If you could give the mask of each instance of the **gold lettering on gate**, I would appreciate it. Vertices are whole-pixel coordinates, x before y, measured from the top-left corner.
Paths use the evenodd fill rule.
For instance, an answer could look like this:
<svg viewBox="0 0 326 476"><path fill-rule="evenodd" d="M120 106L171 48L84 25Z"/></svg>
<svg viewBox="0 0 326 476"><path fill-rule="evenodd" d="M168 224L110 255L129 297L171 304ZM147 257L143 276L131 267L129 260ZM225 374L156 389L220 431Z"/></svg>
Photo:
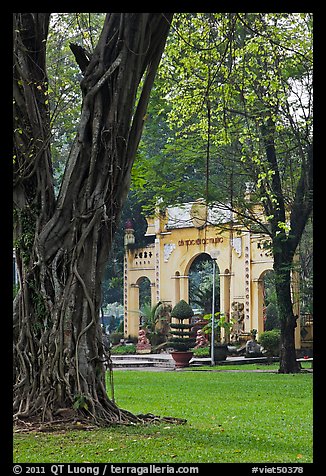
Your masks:
<svg viewBox="0 0 326 476"><path fill-rule="evenodd" d="M178 246L188 246L197 245L204 244L202 245L211 244L215 244L222 243L223 241L223 237L217 237L213 238L207 238L199 239L199 238L195 240L196 239L179 240L178 242Z"/></svg>

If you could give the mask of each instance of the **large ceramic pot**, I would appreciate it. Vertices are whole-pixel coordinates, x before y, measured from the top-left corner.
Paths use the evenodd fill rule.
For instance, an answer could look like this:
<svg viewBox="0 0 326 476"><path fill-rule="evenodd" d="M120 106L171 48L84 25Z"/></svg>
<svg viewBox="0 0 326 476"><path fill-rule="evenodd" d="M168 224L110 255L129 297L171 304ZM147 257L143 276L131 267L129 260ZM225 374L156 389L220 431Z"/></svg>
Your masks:
<svg viewBox="0 0 326 476"><path fill-rule="evenodd" d="M176 364L176 368L180 368L189 367L189 363L191 359L193 356L193 352L191 351L173 351L175 352L171 352L172 357L174 360Z"/></svg>

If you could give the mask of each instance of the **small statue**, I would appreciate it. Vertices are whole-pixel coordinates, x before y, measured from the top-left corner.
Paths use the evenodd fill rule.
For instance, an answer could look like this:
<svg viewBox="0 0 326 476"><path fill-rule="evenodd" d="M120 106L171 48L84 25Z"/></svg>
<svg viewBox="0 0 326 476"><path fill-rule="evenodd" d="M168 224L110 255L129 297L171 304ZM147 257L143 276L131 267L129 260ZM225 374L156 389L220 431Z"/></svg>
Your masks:
<svg viewBox="0 0 326 476"><path fill-rule="evenodd" d="M257 332L254 328L251 332L252 339L248 340L246 344L246 357L258 357L262 355L262 349L260 345L256 340L256 336Z"/></svg>
<svg viewBox="0 0 326 476"><path fill-rule="evenodd" d="M232 313L231 311L231 316L233 320L238 322L239 323L243 322L245 314L244 313L244 304L236 301L233 301L231 305Z"/></svg>
<svg viewBox="0 0 326 476"><path fill-rule="evenodd" d="M202 329L198 329L197 331L196 342L195 348L199 348L208 346L209 344L209 342L204 333Z"/></svg>
<svg viewBox="0 0 326 476"><path fill-rule="evenodd" d="M151 350L151 345L147 337L146 336L146 331L142 329L139 330L138 340L136 348L137 352L144 353L149 353Z"/></svg>
<svg viewBox="0 0 326 476"><path fill-rule="evenodd" d="M231 317L233 322L234 322L232 330L231 339L231 340L236 341L238 341L241 334L244 330L244 316L245 318L244 309L244 304L240 302L234 301L233 301L231 305Z"/></svg>

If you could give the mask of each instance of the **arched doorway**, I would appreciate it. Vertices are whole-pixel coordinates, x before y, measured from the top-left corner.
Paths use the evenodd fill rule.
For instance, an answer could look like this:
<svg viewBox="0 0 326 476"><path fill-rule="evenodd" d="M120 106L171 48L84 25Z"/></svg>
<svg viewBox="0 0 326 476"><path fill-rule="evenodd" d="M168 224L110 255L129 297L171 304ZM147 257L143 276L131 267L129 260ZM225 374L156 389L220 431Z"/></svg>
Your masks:
<svg viewBox="0 0 326 476"><path fill-rule="evenodd" d="M195 309L198 314L208 314L212 312L213 284L213 261L210 255L206 253L197 254L190 262L188 274L189 278L189 303L193 309ZM220 312L220 290L219 269L217 265L215 268L215 312Z"/></svg>
<svg viewBox="0 0 326 476"><path fill-rule="evenodd" d="M148 277L144 276L142 276L137 280L138 290L138 307L140 312L144 307L149 307L152 305L151 290L151 283Z"/></svg>
<svg viewBox="0 0 326 476"><path fill-rule="evenodd" d="M128 337L133 336L138 336L138 332L141 324L141 309L147 306L151 307L152 303L152 285L150 279L146 276L140 276L135 283L130 283L129 304L127 298L125 304L125 312L126 308L132 317L132 325L127 333L125 333ZM127 307L127 303L130 305Z"/></svg>

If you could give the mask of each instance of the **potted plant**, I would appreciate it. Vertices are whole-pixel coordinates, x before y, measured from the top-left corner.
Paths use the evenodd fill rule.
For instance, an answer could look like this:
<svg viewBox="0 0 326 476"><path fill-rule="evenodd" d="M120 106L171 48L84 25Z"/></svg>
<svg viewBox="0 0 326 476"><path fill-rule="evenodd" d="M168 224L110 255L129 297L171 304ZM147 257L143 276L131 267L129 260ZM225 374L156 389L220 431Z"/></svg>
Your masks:
<svg viewBox="0 0 326 476"><path fill-rule="evenodd" d="M189 304L185 300L180 300L171 311L171 317L178 321L170 323L170 336L168 340L169 345L171 346L173 350L171 354L176 363L176 368L188 367L193 354L191 350L195 344L195 338L191 336L191 330L193 326L190 322L191 318L193 315L193 311Z"/></svg>
<svg viewBox="0 0 326 476"><path fill-rule="evenodd" d="M233 325L232 321L230 322L226 320L226 316L220 313L221 312L217 312L213 315L215 316L214 325L214 363L225 360L228 354L228 347L227 343L229 335ZM208 314L203 317L209 322L202 328L204 332L211 335L212 331L212 314ZM223 340L222 341L221 335L221 331L222 327L224 329L225 333Z"/></svg>

